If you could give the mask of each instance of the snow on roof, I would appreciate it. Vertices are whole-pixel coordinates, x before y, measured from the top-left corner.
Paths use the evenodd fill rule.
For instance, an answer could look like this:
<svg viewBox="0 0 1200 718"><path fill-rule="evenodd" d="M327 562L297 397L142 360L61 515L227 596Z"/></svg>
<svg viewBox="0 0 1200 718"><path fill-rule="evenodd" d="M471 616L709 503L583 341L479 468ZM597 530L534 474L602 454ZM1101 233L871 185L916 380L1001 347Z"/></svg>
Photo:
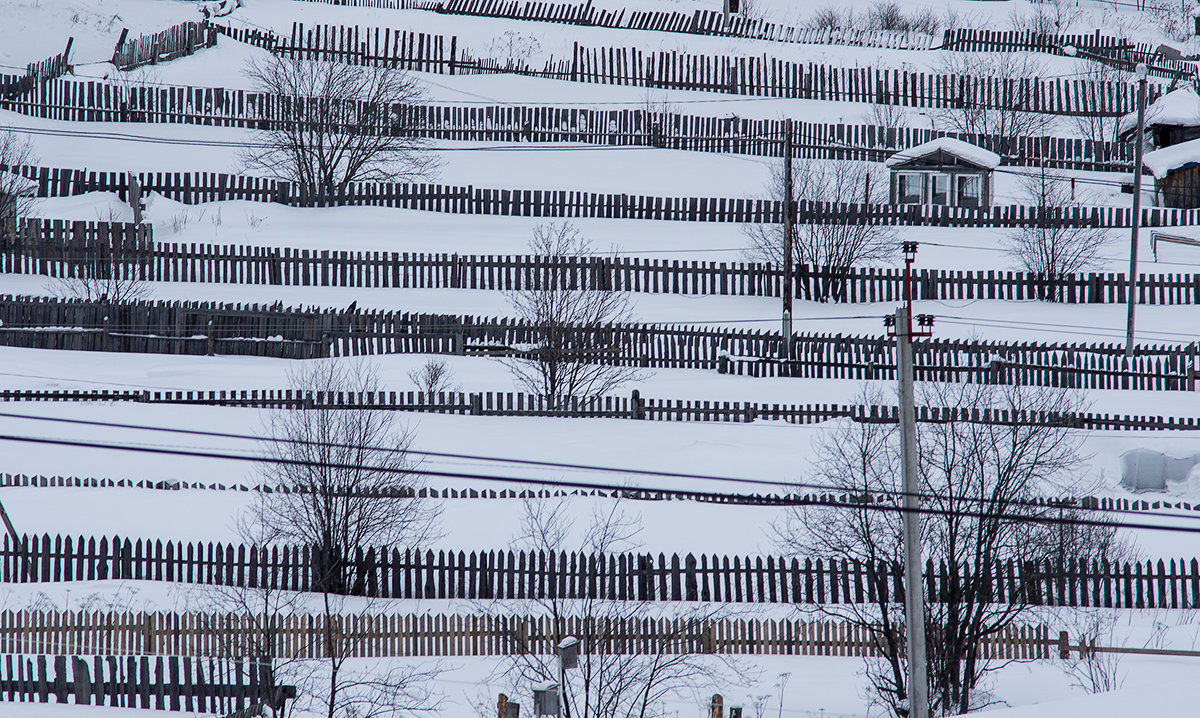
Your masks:
<svg viewBox="0 0 1200 718"><path fill-rule="evenodd" d="M1148 106L1146 110L1145 126L1150 127L1163 125L1196 126L1200 125L1200 97L1190 85L1167 93ZM1136 111L1121 117L1118 126L1118 135L1124 135L1137 129L1137 115Z"/></svg>
<svg viewBox="0 0 1200 718"><path fill-rule="evenodd" d="M1143 155L1143 165L1156 179L1163 179L1170 172L1194 164L1200 164L1200 139L1194 139L1149 152Z"/></svg>
<svg viewBox="0 0 1200 718"><path fill-rule="evenodd" d="M891 167L932 154L938 151L943 151L985 169L992 170L1000 164L1000 156L995 153L951 137L941 137L931 141L902 150L894 154L885 161L886 167Z"/></svg>

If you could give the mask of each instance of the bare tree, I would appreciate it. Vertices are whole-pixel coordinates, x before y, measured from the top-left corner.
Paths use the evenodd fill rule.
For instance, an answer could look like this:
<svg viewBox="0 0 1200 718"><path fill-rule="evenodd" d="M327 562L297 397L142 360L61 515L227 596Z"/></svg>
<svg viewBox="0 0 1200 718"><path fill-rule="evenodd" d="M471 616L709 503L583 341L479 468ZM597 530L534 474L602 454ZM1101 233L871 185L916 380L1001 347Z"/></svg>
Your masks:
<svg viewBox="0 0 1200 718"><path fill-rule="evenodd" d="M1037 79L1044 74L1044 69L1032 53L979 53L945 52L938 69L939 74L961 78L967 84L954 86L953 106L940 108L935 112L938 122L958 132L970 134L993 135L1010 141L1023 136L1031 136L1044 133L1048 122L1046 117L1034 111ZM972 90L973 84L990 81L999 95L995 96Z"/></svg>
<svg viewBox="0 0 1200 718"><path fill-rule="evenodd" d="M11 231L19 219L29 216L37 204L37 184L19 173L18 168L37 164L39 160L33 144L29 139L9 130L0 133L0 235L7 231Z"/></svg>
<svg viewBox="0 0 1200 718"><path fill-rule="evenodd" d="M530 325L535 339L531 346L522 348L506 362L517 383L554 404L562 400L602 395L643 376L635 367L628 366L620 348L613 343L611 326L631 322L632 312L629 294L606 287L570 271L592 260L601 260L585 237L569 222L538 225L529 243L530 252L544 260L545 271L532 278L525 288L508 293L508 299L517 317Z"/></svg>
<svg viewBox="0 0 1200 718"><path fill-rule="evenodd" d="M792 263L831 271L831 281L823 283L808 298L817 300L840 299L845 288L835 277L851 268L890 259L896 252L896 231L894 227L866 222L815 217L808 220L797 213L794 234ZM887 195L886 172L866 163L846 160L805 160L794 162L793 203L802 199L839 205L884 203ZM749 244L746 254L753 261L766 262L779 266L783 264L784 225L763 223L743 226L743 231ZM782 201L786 195L783 164L781 160L773 171L768 186L769 197ZM809 292L808 283L800 284Z"/></svg>
<svg viewBox="0 0 1200 718"><path fill-rule="evenodd" d="M511 638L517 649L504 658L496 672L520 691L531 685L560 681L556 655L539 650L539 646L555 646L568 636L568 624L574 619L580 646L579 667L567 673L564 689L567 714L577 718L657 718L666 714L663 702L673 694L713 687L740 673L745 676L744 666L724 655L679 651L680 643L705 639L701 628L708 622L729 616L729 608L715 604L696 604L674 609L669 604L632 597L622 601L599 590L584 598L566 599L555 593L525 602L497 601L479 605L485 614L506 618L514 628ZM587 522L577 526L565 501L527 500L522 533L516 541L522 548L550 555L574 554L604 556L637 550L640 524L625 513L619 500L597 507ZM526 616L538 619L532 625L516 620ZM547 635L536 632L539 625L550 627Z"/></svg>
<svg viewBox="0 0 1200 718"><path fill-rule="evenodd" d="M260 92L275 96L276 113L239 155L245 167L309 186L343 188L353 181L412 181L428 177L438 166L429 141L416 135L418 115L414 109L424 101L423 88L413 76L399 68L361 66L271 55L267 58L249 61L244 72Z"/></svg>
<svg viewBox="0 0 1200 718"><path fill-rule="evenodd" d="M453 371L444 359L430 359L420 367L410 370L407 374L408 378L416 385L418 391L431 399L440 393L459 392L459 387L455 384Z"/></svg>
<svg viewBox="0 0 1200 718"><path fill-rule="evenodd" d="M959 578L939 587L939 595L925 597L931 705L936 714L959 714L988 704L981 681L1005 662L985 657L978 649L981 642L1037 611L1033 595L1019 587L1003 602L993 602L993 571L1011 561L1030 567L1052 565L1062 572L1065 560L1081 556L1101 559L1113 555L1114 532L1065 530L1053 520L1074 517L1071 508L1039 505L1032 499L1047 494L1058 496L1092 488L1076 477L1081 462L1077 438L1066 428L1025 424L973 423L958 420L918 425L918 451L923 507L932 513L922 517L922 541L927 559ZM897 512L857 508L799 507L775 528L786 550L809 557L831 556L899 572L902 558L901 517ZM891 503L900 487L898 428L892 424L847 422L817 441L816 474L820 482L862 499L863 504ZM866 673L876 702L902 717L907 697L903 604L881 582L874 599L860 604L825 605L815 609L873 632L883 656L866 659ZM924 384L921 403L977 411L989 408L1016 411L1064 411L1078 406L1078 399L1064 390L976 384ZM865 403L881 403L881 394L867 394Z"/></svg>
<svg viewBox="0 0 1200 718"><path fill-rule="evenodd" d="M1118 138L1121 116L1104 116L1098 115L1076 115L1071 117L1072 123L1083 138L1094 143L1092 154L1094 159L1099 162L1113 161L1117 158L1113 155L1120 144ZM1086 64L1082 71L1084 81L1096 84L1105 85L1117 83L1126 84L1131 81L1132 73L1115 63L1093 61Z"/></svg>
<svg viewBox="0 0 1200 718"><path fill-rule="evenodd" d="M1044 219L1015 228L1006 235L1005 243L1009 253L1025 271L1039 275L1045 279L1042 295L1043 299L1058 301L1063 299L1064 286L1061 281L1064 275L1086 271L1095 267L1107 239L1107 229L1089 226L1071 226L1065 222L1053 219ZM1022 178L1022 190L1027 203L1043 212L1082 206L1085 198L1075 195L1070 178L1047 169L1043 166Z"/></svg>
<svg viewBox="0 0 1200 718"><path fill-rule="evenodd" d="M321 689L311 680L310 694L329 718L342 715L381 716L402 714L415 705L427 705L433 698L428 685L438 667L394 666L353 667L347 663L358 654L356 638L345 630L347 612L346 594L364 594L364 578L355 559L358 550L376 546L394 548L419 544L433 536L439 512L438 504L414 496L419 485L408 450L414 436L388 412L363 408L332 408L319 404L308 408L279 410L268 416L263 453L283 461L264 463L263 474L268 483L285 489L262 494L248 517L249 524L259 528L263 546L279 542L313 546L313 590L319 594L323 621L319 654L324 656L322 668L312 670L325 687ZM326 361L311 365L292 374L293 389L323 394L326 398L352 396L378 391L377 372L369 365ZM359 601L355 613L369 613L370 602Z"/></svg>

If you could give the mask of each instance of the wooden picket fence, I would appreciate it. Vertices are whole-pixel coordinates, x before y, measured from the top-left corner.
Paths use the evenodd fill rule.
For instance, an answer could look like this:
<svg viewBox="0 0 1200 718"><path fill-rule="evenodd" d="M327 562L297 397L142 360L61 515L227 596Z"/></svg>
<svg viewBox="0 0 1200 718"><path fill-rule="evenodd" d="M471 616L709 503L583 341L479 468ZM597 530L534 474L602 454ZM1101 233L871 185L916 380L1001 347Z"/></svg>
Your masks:
<svg viewBox="0 0 1200 718"><path fill-rule="evenodd" d="M618 615L577 616L458 614L355 614L334 616L286 614L270 618L220 613L130 612L55 612L6 610L0 613L0 653L79 654L102 656L176 656L225 658L237 655L249 639L258 647L269 639L273 655L282 660L325 658L329 652L326 638L331 628L340 654L368 657L494 657L527 654L551 654L564 636L586 636L590 654L625 655L670 654L854 656L885 655L880 630L838 621L744 618L630 618ZM980 642L979 658L1006 660L1033 660L1057 657L1057 644L1047 626L1011 625Z"/></svg>
<svg viewBox="0 0 1200 718"><path fill-rule="evenodd" d="M23 536L18 544L6 533L0 546L0 580L6 583L75 582L105 580L137 580L302 591L328 589L342 594L390 598L508 600L589 598L619 601L817 604L896 602L903 601L902 566L883 563L863 563L856 560L753 556L609 553L605 554L500 550L462 552L360 546L335 565L311 546L166 541L120 537ZM989 599L998 604L1132 608L1200 608L1200 559L1154 560L1115 563L1072 557L1059 566L1019 560L999 560L988 569ZM937 602L964 578L929 559L924 574L929 601Z"/></svg>
<svg viewBox="0 0 1200 718"><path fill-rule="evenodd" d="M643 109L603 109L500 105L473 106L429 104L404 108L404 130L417 136L447 140L513 142L581 142L607 146L633 146L778 157L782 154L783 120L651 112ZM32 84L27 91L2 103L7 109L33 116L71 121L198 124L266 129L284 126L303 114L303 104L294 99L239 89L155 84L151 86L92 80L66 79ZM948 135L1000 154L1004 165L1103 171L1129 171L1133 162L1128 144L1063 137L1008 137L939 131L926 128L886 128L863 124L796 122L793 146L798 157L882 161L899 150ZM355 124L356 131L375 132L390 130L391 112L369 112L376 125Z"/></svg>
<svg viewBox="0 0 1200 718"><path fill-rule="evenodd" d="M1136 88L1132 83L1061 79L1020 78L1014 81L992 76L954 76L897 69L849 68L837 65L785 61L765 55L745 57L720 56L620 47L584 47L575 42L570 59L549 59L540 69L524 61L500 60L475 55L458 45L457 38L380 28L363 30L356 26L318 25L306 28L302 23L294 23L289 40L277 46L277 52L291 57L393 67L444 74L508 73L578 82L714 92L741 95L942 108L969 106L1018 108L1029 112L1065 115L1125 115L1136 108ZM1163 88L1152 85L1147 98L1151 102L1163 93Z"/></svg>
<svg viewBox="0 0 1200 718"><path fill-rule="evenodd" d="M60 53L40 61L28 64L23 75L0 74L0 103L34 91L40 86L64 75L71 70L70 59L70 54L73 43L73 37L69 37L65 49Z"/></svg>
<svg viewBox="0 0 1200 718"><path fill-rule="evenodd" d="M610 498L631 501L680 501L755 506L769 506L894 504L894 497L839 494L826 492L768 493L714 493L650 490L636 488L600 489L530 489L444 488L423 486L398 492L409 498L441 500L511 500L585 498ZM158 480L36 475L0 473L0 488L106 488L160 491L219 491L273 493L288 491L303 491L303 487L287 487L281 484L208 482L173 479ZM1085 496L1081 497L1038 497L1029 501L1041 506L1116 512L1200 511L1200 503L1159 498L1145 499Z"/></svg>
<svg viewBox="0 0 1200 718"><path fill-rule="evenodd" d="M157 192L173 200L189 204L239 199L304 207L353 206L379 206L461 214L570 218L578 217L756 224L782 222L783 201L761 199L717 197L675 197L535 189L487 189L468 186L356 182L344 187L312 187L261 177L200 172L186 173L136 173L141 192ZM1129 207L1107 206L1040 207L1008 205L979 209L925 205L848 204L800 200L796 208L802 224L867 224L897 226L991 227L1055 226L1113 228L1132 226L1133 214ZM100 191L115 192L127 199L130 186L128 173L25 166L6 168L36 182L40 197L60 197ZM1200 225L1200 210L1147 207L1140 210L1140 225L1147 227Z"/></svg>
<svg viewBox="0 0 1200 718"><path fill-rule="evenodd" d="M630 396L563 397L551 399L539 395L508 392L438 393L381 391L369 393L336 394L305 390L269 389L193 391L0 389L0 401L35 402L126 402L267 409L358 409L480 416L503 416L624 419L657 421L750 423L760 420L806 424L846 419L860 423L898 423L896 406L816 404L809 405L649 398L634 390ZM1181 417L1080 412L1018 412L1001 409L972 409L918 406L915 419L920 423L943 423L951 421L981 424L1047 426L1089 430L1192 431L1200 429L1200 417Z"/></svg>
<svg viewBox="0 0 1200 718"><path fill-rule="evenodd" d="M143 301L120 303L0 295L0 345L34 348L184 354L237 354L299 358L397 353L465 354L535 358L520 346L538 346L544 339L542 328L516 319L424 314L378 310L325 310L193 302ZM789 360L778 359L786 349L782 336L774 331L633 324L562 327L557 334L562 350L586 362L649 368L695 368L739 375L891 380L895 374L894 340L882 336L849 336L837 334L792 334ZM1139 345L1131 361L1121 344L1082 344L931 339L914 343L917 380L1021 384L1086 389L1195 391L1196 387L1198 344Z"/></svg>
<svg viewBox="0 0 1200 718"><path fill-rule="evenodd" d="M205 21L199 22L184 22L153 34L141 36L131 40L127 39L128 30L123 30L113 54L111 62L118 70L127 71L146 65L151 65L194 54L198 49L216 46L218 32Z"/></svg>
<svg viewBox="0 0 1200 718"><path fill-rule="evenodd" d="M266 246L154 243L151 224L50 220L23 220L0 229L0 272L66 277L112 276L134 280L298 286L437 289L452 288L510 291L555 286L570 289L680 294L781 297L783 269L770 263L663 260L626 256L566 257L294 249ZM1105 304L1126 303L1128 283L1123 273L1083 273L1052 276L1013 271L918 269L913 275L912 288L914 300L1048 300L1066 303ZM904 271L891 268L834 269L799 265L793 268L794 297L848 303L894 302L903 296ZM1139 274L1136 299L1142 304L1183 305L1200 303L1200 274Z"/></svg>
<svg viewBox="0 0 1200 718"><path fill-rule="evenodd" d="M243 659L206 659L176 656L151 658L144 654L62 655L63 651L49 651L52 655L31 655L29 651L5 651L0 666L0 701L29 703L33 702L105 706L223 714L248 709L268 698L257 669L251 662Z"/></svg>

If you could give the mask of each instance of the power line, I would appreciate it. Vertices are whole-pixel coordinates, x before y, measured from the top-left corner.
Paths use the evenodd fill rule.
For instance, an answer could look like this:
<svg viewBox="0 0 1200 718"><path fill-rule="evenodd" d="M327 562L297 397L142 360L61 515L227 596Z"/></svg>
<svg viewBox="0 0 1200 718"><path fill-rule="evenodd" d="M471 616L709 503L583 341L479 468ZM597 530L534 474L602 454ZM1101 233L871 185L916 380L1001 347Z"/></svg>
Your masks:
<svg viewBox="0 0 1200 718"><path fill-rule="evenodd" d="M55 417L0 412L0 417L44 422L240 440L274 444L363 449L388 453L412 454L423 457L498 463L584 472L609 473L665 478L682 479L796 489L805 489L847 494L848 488L808 482L766 480L658 470L599 466L583 464L465 454L301 439L288 439L223 432ZM1171 518L1200 519L1196 517L1117 509L1090 508L1086 511L1144 516L1150 515ZM1056 508L1046 502L1013 499L1003 501L1007 504L1038 508ZM900 498L909 495L904 490L874 489L872 495ZM965 497L959 496L957 500L989 505L1001 502L996 499ZM947 498L931 492L918 492L918 497L928 500L939 500ZM185 445L150 445L173 448L192 448ZM630 487L603 485L612 490L630 489ZM683 494L698 493L687 490L672 490ZM636 487L640 491L660 491L656 489ZM744 495L725 493L725 497L739 497ZM806 428L817 428L817 425L797 425ZM1064 502L1063 507L1080 508Z"/></svg>
<svg viewBox="0 0 1200 718"><path fill-rule="evenodd" d="M415 475L514 484L558 486L611 491L629 488L597 482L438 471L415 467L398 468L383 466L303 460L279 457L232 454L208 450L184 450L172 448L61 439L46 437L0 434L0 440L39 445L99 449L172 456L267 463L298 467L366 471L404 476ZM1200 526L1167 525L1137 522L1120 522L1050 515L1031 515L976 511L960 509L952 510L921 507L912 509L897 505L879 504L857 504L849 506L840 501L817 497L805 501L802 505L892 513L914 512L923 515L964 517L1059 525L1138 530L1152 530L1179 533L1200 534ZM701 496L716 500L728 500L739 496L725 492L686 490L652 487L639 487L644 491L683 496ZM1195 517L1155 514L1159 517L1175 519ZM1043 509L1057 508L1050 506L1038 506ZM780 483L763 481L754 483Z"/></svg>

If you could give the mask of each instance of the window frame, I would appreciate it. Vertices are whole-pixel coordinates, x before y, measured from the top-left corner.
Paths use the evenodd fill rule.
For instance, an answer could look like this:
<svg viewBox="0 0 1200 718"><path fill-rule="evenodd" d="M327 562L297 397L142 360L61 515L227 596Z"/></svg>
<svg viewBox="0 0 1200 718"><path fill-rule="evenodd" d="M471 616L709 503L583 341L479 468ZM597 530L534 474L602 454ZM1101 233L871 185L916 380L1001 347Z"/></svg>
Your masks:
<svg viewBox="0 0 1200 718"><path fill-rule="evenodd" d="M898 171L896 174L896 200L897 204L924 204L926 200L926 187L925 176L929 173L913 171ZM902 194L904 183L906 178L914 178L917 184L917 192L915 201L907 200L908 195Z"/></svg>

